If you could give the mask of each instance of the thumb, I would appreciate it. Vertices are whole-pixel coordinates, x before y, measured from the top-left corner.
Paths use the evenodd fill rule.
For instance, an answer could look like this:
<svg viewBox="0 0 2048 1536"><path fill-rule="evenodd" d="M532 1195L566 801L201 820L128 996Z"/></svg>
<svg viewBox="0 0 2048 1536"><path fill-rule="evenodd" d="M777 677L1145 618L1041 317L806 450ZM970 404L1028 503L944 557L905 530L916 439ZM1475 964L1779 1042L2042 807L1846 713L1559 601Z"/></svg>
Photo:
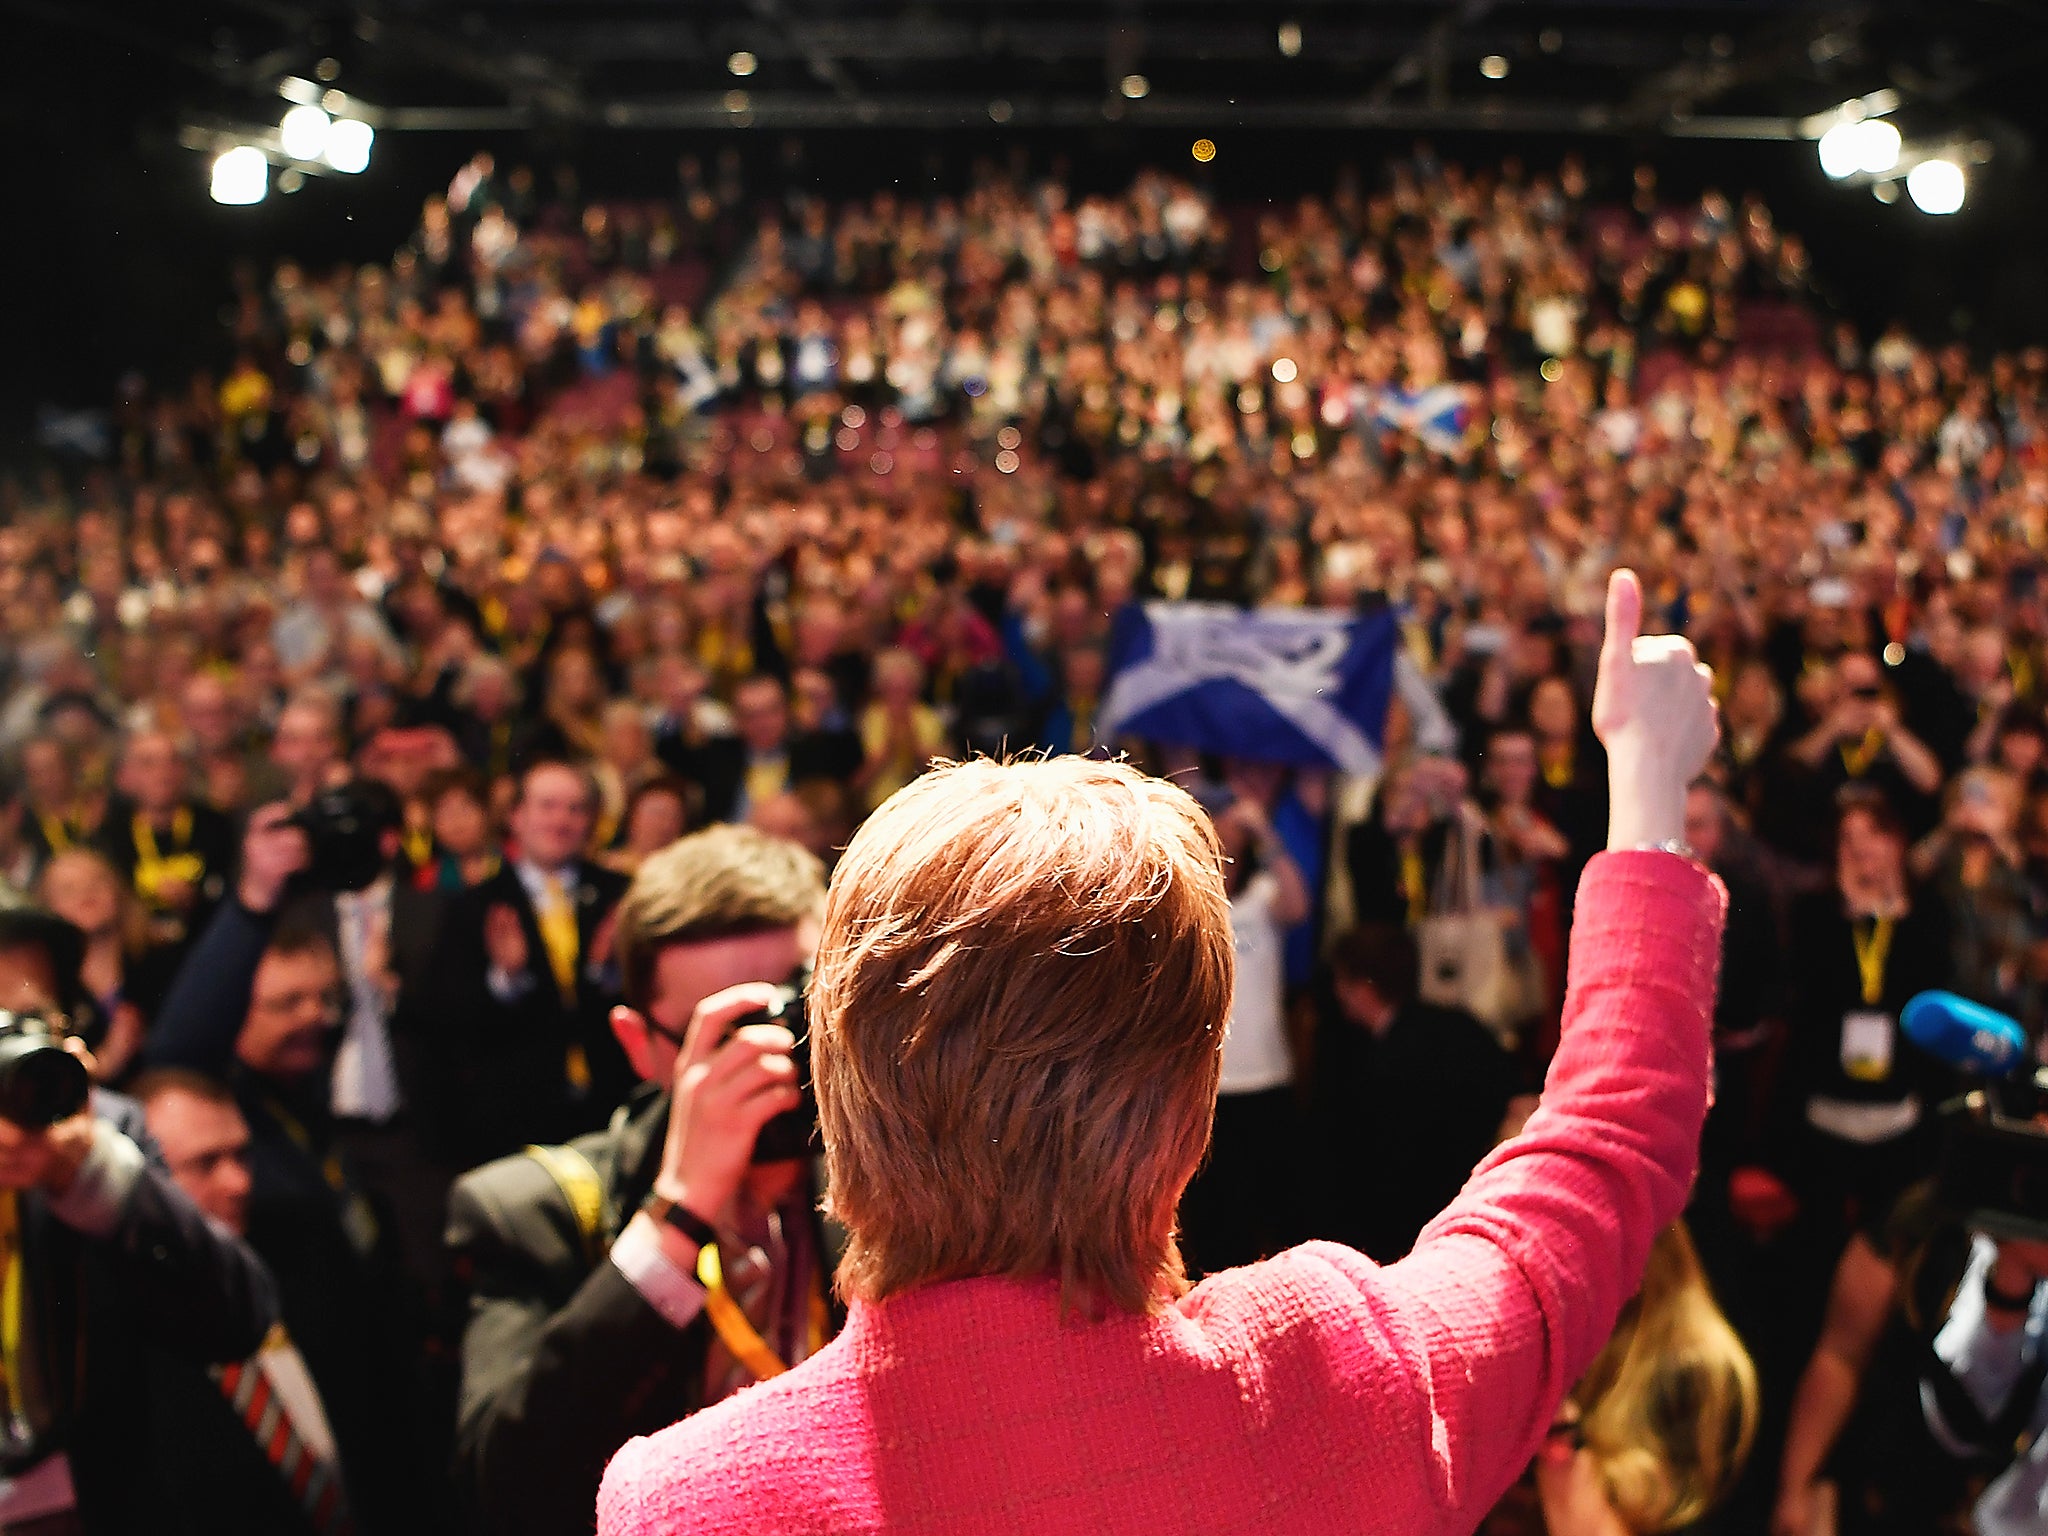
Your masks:
<svg viewBox="0 0 2048 1536"><path fill-rule="evenodd" d="M1638 578L1632 570L1622 568L1612 572L1606 601L1605 632L1598 670L1598 689L1607 692L1622 687L1633 664L1633 644L1640 631L1642 607L1642 589Z"/></svg>

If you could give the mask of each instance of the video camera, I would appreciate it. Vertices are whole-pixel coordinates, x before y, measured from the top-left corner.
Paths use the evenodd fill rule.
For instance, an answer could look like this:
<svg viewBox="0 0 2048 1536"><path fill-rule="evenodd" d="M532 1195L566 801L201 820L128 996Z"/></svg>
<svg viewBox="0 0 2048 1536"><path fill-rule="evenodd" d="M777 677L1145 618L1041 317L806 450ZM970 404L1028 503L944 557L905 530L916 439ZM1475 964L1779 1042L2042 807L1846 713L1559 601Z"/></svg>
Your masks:
<svg viewBox="0 0 2048 1536"><path fill-rule="evenodd" d="M1972 1229L1997 1238L2048 1240L2048 1068L2036 1067L2027 1032L2015 1019L1955 995L1940 991L1918 994L1902 1010L1900 1024L1907 1037L1945 1063L1983 1079L1980 1085L1939 1107L1938 1202Z"/></svg>
<svg viewBox="0 0 2048 1536"><path fill-rule="evenodd" d="M807 1160L817 1154L817 1107L812 1080L807 1018L802 994L795 987L783 987L775 1003L735 1020L728 1034L748 1025L773 1023L790 1029L796 1041L792 1056L797 1069L800 1104L771 1118L757 1134L751 1161L757 1164L793 1160Z"/></svg>

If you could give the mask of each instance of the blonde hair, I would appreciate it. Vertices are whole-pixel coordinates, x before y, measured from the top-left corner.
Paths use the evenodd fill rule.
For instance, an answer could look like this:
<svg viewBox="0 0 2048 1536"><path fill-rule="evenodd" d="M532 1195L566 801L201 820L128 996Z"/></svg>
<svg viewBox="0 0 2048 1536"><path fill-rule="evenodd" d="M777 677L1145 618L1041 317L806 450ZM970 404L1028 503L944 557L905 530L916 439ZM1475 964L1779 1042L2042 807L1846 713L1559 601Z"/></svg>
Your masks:
<svg viewBox="0 0 2048 1536"><path fill-rule="evenodd" d="M1666 1532L1695 1522L1731 1488L1749 1453L1759 1413L1756 1373L1746 1349L1716 1304L1684 1224L1677 1221L1660 1233L1652 1249L1641 1290L1629 1304L1607 1345L1571 1395L1581 1410L1580 1429L1612 1508L1632 1533Z"/></svg>
<svg viewBox="0 0 2048 1536"><path fill-rule="evenodd" d="M1145 1312L1187 1288L1174 1229L1176 1204L1209 1139L1235 963L1218 841L1207 817L1184 791L1121 764L1070 758L943 765L891 797L851 840L831 883L810 1003L814 1067L832 1210L849 1231L837 1278L844 1296L874 1301L926 1282L975 1276L1057 1277L1067 1308Z"/></svg>
<svg viewBox="0 0 2048 1536"><path fill-rule="evenodd" d="M624 997L631 1005L643 1008L651 994L656 954L669 946L785 927L800 927L816 919L824 899L824 873L819 860L803 847L745 826L720 824L685 836L643 859L620 905L615 940Z"/></svg>

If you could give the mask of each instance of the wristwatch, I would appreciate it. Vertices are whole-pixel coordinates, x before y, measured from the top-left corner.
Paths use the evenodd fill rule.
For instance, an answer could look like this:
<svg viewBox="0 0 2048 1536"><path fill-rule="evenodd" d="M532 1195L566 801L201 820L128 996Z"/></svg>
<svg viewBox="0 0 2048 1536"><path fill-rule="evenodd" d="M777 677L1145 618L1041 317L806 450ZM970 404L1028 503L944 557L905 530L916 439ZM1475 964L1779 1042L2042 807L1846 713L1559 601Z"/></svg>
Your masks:
<svg viewBox="0 0 2048 1536"><path fill-rule="evenodd" d="M1693 848L1682 839L1667 839L1655 842L1639 844L1631 851L1644 852L1660 852L1672 854L1693 863L1701 862Z"/></svg>
<svg viewBox="0 0 2048 1536"><path fill-rule="evenodd" d="M666 1225L688 1238L700 1248L716 1246L717 1234L712 1225L696 1213L680 1203L651 1192L640 1207L657 1221Z"/></svg>

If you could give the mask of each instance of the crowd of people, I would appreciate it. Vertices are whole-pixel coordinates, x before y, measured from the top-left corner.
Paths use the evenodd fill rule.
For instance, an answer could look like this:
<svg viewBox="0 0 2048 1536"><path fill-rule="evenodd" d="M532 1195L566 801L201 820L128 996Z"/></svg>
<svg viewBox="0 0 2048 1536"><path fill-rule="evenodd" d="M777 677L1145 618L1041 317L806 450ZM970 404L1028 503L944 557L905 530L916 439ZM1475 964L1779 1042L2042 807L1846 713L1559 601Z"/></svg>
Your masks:
<svg viewBox="0 0 2048 1536"><path fill-rule="evenodd" d="M1663 197L1651 170L1603 187L1584 164L1466 170L1423 149L1296 204L1229 209L1188 178L1149 172L1113 196L982 167L957 195L828 200L687 159L665 200L590 204L474 157L388 265L289 263L240 283L224 370L161 387L124 383L111 458L70 485L8 490L0 532L0 879L82 935L46 982L108 1086L135 1094L172 1179L274 1274L285 1333L234 1341L213 1393L177 1363L152 1462L196 1530L561 1530L588 1516L610 1451L758 1375L724 1327L677 1381L660 1343L703 1305L639 1206L662 1160L666 1084L693 1004L726 982L794 977L803 946L706 979L649 969L664 942L722 936L689 888L711 878L745 929L794 934L855 828L940 756L1115 752L1178 779L1214 816L1230 865L1240 971L1211 1154L1182 1208L1184 1252L1198 1274L1323 1236L1393 1261L1532 1103L1558 1032L1577 874L1607 839L1607 768L1589 718L1607 572L1641 571L1653 627L1688 635L1715 670L1723 739L1688 805L1688 839L1732 893L1717 1017L1717 1095L1689 1220L1701 1259L1762 1380L1763 1425L1728 1527L1806 1536L1832 1484L1843 1530L1923 1531L1978 1492L2048 1483L2048 1459L1962 1456L2007 1409L1984 1400L1975 1432L1920 1412L1925 1341L1984 1332L2020 1258L1979 1248L1921 1198L1952 1073L1900 1034L1900 1005L1939 986L2048 1027L2048 351L1980 357L1833 320L1813 298L1804 248L1757 199ZM1427 697L1396 697L1374 780L1111 737L1100 729L1112 617L1145 598L1392 612ZM726 1283L786 1359L816 1347L803 1277L829 1269L803 1183L741 1201L759 1263ZM1431 963L1473 912L1490 918L1488 982L1448 995ZM677 843L735 823L761 843Z"/></svg>

